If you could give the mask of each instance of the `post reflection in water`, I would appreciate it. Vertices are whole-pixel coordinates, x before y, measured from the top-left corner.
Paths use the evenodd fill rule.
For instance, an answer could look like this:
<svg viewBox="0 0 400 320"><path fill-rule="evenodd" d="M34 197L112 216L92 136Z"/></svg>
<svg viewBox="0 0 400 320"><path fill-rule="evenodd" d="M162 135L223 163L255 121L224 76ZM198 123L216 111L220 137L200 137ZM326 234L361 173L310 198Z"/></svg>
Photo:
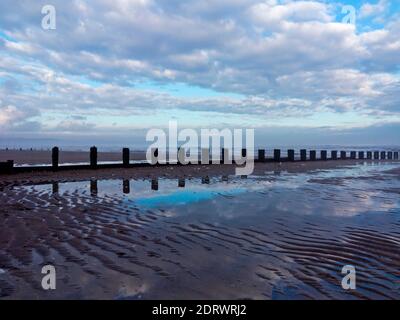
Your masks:
<svg viewBox="0 0 400 320"><path fill-rule="evenodd" d="M96 197L98 193L98 187L97 180L91 180L90 183L90 192L91 196Z"/></svg>
<svg viewBox="0 0 400 320"><path fill-rule="evenodd" d="M158 179L152 179L151 184L151 189L157 191L158 189Z"/></svg>
<svg viewBox="0 0 400 320"><path fill-rule="evenodd" d="M125 194L129 194L130 192L130 181L126 179L124 179L123 182L123 193Z"/></svg>
<svg viewBox="0 0 400 320"><path fill-rule="evenodd" d="M204 184L209 184L210 182L210 180L208 176L204 177L203 176L201 183Z"/></svg>
<svg viewBox="0 0 400 320"><path fill-rule="evenodd" d="M178 187L183 188L185 187L185 179L184 178L182 179L178 179Z"/></svg>
<svg viewBox="0 0 400 320"><path fill-rule="evenodd" d="M54 194L58 194L59 192L59 183L57 182L52 182L52 193Z"/></svg>

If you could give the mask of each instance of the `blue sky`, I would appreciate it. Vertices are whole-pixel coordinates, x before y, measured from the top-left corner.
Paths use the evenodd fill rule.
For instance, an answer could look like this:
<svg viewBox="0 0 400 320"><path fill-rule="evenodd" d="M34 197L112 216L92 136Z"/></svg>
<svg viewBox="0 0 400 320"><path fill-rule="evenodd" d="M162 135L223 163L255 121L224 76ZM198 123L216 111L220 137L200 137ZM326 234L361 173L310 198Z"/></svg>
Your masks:
<svg viewBox="0 0 400 320"><path fill-rule="evenodd" d="M111 138L117 144L129 137L139 142L149 128L168 126L168 120L177 120L180 128L255 128L260 142L268 142L271 136L285 144L291 144L291 133L300 144L314 135L313 143L325 144L327 138L343 142L343 131L350 144L384 143L395 144L400 136L400 2L387 0L351 1L206 0L202 1L119 0L109 1L51 1L56 10L56 30L42 29L42 8L48 1L3 0L0 4L0 140L55 139L69 143L80 141L90 144L94 139ZM343 6L353 6L355 11L355 25L343 23Z"/></svg>

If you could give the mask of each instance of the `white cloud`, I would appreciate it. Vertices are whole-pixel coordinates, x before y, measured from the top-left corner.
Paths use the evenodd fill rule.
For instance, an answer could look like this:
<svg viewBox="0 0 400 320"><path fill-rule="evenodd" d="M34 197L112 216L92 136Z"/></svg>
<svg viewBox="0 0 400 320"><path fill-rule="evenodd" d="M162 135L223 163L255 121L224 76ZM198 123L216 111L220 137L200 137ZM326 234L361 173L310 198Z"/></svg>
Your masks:
<svg viewBox="0 0 400 320"><path fill-rule="evenodd" d="M343 112L352 111L362 115L377 112L391 116L399 111L400 19L396 18L389 20L383 29L359 32L351 25L338 23L328 3L320 1L264 1L250 0L160 1L154 0L76 1L70 2L54 1L58 13L56 30L46 31L41 28L38 3L3 0L0 4L0 26L13 40L0 39L0 74L4 81L0 90L0 97L7 106L16 106L17 111L27 110L27 121L37 113L62 110L85 114L101 110L105 113L128 115L177 109L193 112L216 112L273 118L314 115L321 111ZM225 97L183 98L157 91L139 90L134 87L145 82L157 82L161 85L181 83L227 93ZM377 4L364 3L359 14L363 17L377 16L387 12L387 1L381 1ZM91 123L65 120L63 126L81 128ZM10 123L10 111L3 108L1 121ZM231 92L243 95L239 98L229 96ZM93 86L90 81L98 81L104 85ZM87 82L78 81L79 76L85 78Z"/></svg>
<svg viewBox="0 0 400 320"><path fill-rule="evenodd" d="M363 4L360 9L359 17L361 18L365 18L379 15L385 12L387 8L388 4L388 0L379 0L377 4L372 4L368 2Z"/></svg>

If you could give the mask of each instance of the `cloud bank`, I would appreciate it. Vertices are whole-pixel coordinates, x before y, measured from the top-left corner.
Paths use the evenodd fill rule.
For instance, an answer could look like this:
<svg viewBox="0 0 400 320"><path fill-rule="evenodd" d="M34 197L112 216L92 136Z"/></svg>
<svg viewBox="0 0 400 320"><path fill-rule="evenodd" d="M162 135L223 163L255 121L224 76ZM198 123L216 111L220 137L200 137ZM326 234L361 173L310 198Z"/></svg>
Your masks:
<svg viewBox="0 0 400 320"><path fill-rule="evenodd" d="M385 0L365 2L359 7L354 3L357 13L357 25L342 23L341 4L328 1L267 1L245 0L166 1L146 0L53 1L57 14L56 30L43 30L41 9L47 1L3 0L0 4L0 134L24 133L30 135L124 132L164 125L173 117L179 119L182 126L193 127L221 126L288 127L315 128L328 126L337 130L371 127L400 123L400 69L400 17L397 3Z"/></svg>

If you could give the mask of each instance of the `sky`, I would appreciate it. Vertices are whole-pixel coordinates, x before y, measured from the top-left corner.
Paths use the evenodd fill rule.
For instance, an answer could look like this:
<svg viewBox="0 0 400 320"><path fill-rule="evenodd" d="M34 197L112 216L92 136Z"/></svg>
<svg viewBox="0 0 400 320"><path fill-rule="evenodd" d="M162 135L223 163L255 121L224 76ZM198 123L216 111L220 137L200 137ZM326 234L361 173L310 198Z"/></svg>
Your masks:
<svg viewBox="0 0 400 320"><path fill-rule="evenodd" d="M144 144L147 129L167 127L170 120L177 120L179 128L254 128L257 144L289 145L326 144L399 144L400 128L400 1L379 0L361 1L219 0L186 1L168 0L67 0L1 0L0 5L0 145L41 144L89 145L94 143L114 145L125 144ZM46 14L41 12L44 5L53 5L56 14L55 29L43 28L42 21Z"/></svg>

